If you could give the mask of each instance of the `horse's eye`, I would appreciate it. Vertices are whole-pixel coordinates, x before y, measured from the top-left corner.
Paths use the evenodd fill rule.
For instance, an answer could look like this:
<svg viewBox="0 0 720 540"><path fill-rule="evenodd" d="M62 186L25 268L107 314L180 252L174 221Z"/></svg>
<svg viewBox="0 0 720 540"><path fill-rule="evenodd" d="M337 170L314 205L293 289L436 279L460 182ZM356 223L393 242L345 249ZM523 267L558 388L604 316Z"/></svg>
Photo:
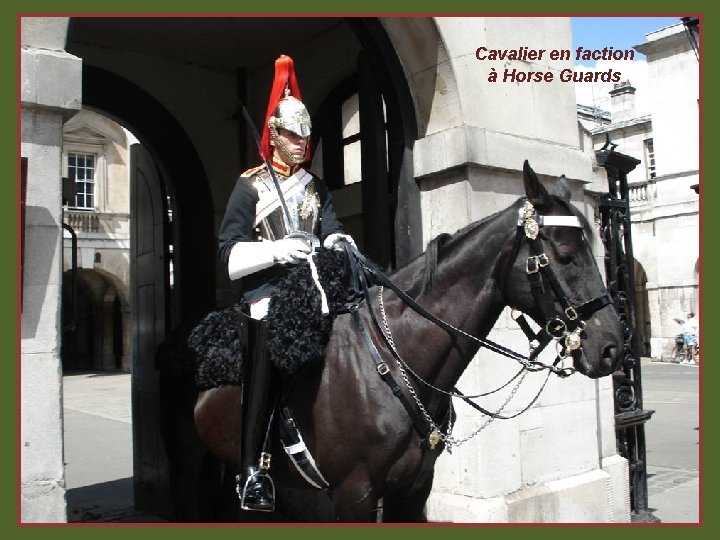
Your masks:
<svg viewBox="0 0 720 540"><path fill-rule="evenodd" d="M573 253L569 252L560 252L562 253L558 253L558 259L561 264L565 265L574 262L574 258Z"/></svg>
<svg viewBox="0 0 720 540"><path fill-rule="evenodd" d="M574 248L570 243L559 241L553 245L552 249L558 262L563 265L568 264L574 261L574 256L575 252Z"/></svg>

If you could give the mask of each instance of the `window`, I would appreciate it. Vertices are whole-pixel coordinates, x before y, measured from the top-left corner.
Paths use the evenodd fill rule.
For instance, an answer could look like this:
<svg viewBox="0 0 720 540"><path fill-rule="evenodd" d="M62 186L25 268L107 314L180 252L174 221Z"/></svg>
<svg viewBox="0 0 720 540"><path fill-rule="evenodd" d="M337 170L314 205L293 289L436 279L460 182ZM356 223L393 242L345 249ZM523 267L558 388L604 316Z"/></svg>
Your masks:
<svg viewBox="0 0 720 540"><path fill-rule="evenodd" d="M346 186L361 181L361 158L359 109L358 94L354 94L344 101L341 107L342 127L342 136L344 171L343 179Z"/></svg>
<svg viewBox="0 0 720 540"><path fill-rule="evenodd" d="M647 139L644 141L645 153L645 157L647 180L654 179L656 176L655 160L654 151L653 139Z"/></svg>
<svg viewBox="0 0 720 540"><path fill-rule="evenodd" d="M76 194L75 203L72 207L78 209L91 210L95 210L95 182L96 158L94 154L75 153L70 152L66 155L68 160L67 165L68 177L76 183Z"/></svg>

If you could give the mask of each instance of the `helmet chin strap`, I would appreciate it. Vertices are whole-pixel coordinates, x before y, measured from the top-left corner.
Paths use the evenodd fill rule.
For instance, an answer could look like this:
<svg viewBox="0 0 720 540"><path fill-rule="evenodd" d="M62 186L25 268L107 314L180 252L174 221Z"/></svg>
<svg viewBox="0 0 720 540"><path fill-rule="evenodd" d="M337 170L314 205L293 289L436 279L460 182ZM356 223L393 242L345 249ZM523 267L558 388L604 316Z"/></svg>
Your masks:
<svg viewBox="0 0 720 540"><path fill-rule="evenodd" d="M278 151L283 162L284 162L291 167L303 163L307 151L307 147L303 155L303 156L299 158L295 156L289 151L284 143L278 135L277 130L274 126L269 126L269 128L271 139Z"/></svg>

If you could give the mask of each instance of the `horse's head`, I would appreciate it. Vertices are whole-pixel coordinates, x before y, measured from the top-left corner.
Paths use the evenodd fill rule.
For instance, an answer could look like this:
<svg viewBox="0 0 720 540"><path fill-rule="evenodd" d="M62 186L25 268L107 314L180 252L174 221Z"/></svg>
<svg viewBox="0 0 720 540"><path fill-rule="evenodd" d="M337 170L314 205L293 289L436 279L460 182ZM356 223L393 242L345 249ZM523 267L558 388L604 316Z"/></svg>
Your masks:
<svg viewBox="0 0 720 540"><path fill-rule="evenodd" d="M520 209L518 219L519 236L516 240L511 272L504 279L507 305L530 315L541 327L548 338L552 336L568 354L572 355L574 367L583 374L595 378L607 375L616 369L620 361L623 348L622 327L616 311L609 298L591 249L592 234L586 220L569 203L570 191L565 180L561 178L556 183L552 196L543 186L526 160L524 166L524 181L527 200Z"/></svg>

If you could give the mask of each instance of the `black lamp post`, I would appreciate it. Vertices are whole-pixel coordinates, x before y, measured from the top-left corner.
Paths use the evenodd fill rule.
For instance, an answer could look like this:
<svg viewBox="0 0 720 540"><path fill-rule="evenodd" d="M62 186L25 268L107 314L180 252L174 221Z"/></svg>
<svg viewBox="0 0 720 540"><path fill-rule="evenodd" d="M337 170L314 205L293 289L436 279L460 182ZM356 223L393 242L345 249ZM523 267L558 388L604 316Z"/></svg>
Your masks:
<svg viewBox="0 0 720 540"><path fill-rule="evenodd" d="M615 151L616 144L611 142L608 134L606 144L595 152L598 165L606 169L608 180L608 193L601 197L599 204L601 219L601 236L605 249L605 264L608 290L624 327L623 363L621 368L613 374L613 384L615 395L615 425L617 446L620 454L627 459L630 475L630 488L631 518L633 522L659 522L648 506L645 426L655 411L643 409L639 334L636 330L637 322L635 300L634 258L632 248L629 190L627 175L640 163L638 159Z"/></svg>

